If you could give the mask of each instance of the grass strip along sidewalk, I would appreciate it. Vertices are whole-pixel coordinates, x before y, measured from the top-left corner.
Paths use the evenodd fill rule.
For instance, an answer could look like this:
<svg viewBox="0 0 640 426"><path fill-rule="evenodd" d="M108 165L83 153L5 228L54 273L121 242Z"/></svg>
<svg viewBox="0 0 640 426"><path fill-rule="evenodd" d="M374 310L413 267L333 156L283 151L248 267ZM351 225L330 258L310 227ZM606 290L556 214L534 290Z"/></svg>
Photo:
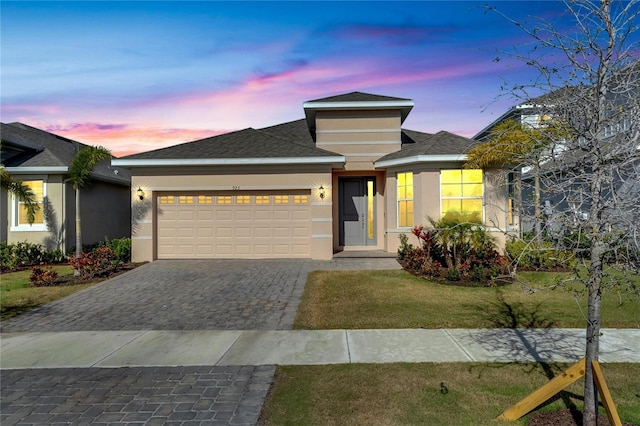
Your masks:
<svg viewBox="0 0 640 426"><path fill-rule="evenodd" d="M564 364L530 363L481 364L477 363L401 363L397 364L362 364L311 366L279 366L275 382L262 412L261 423L267 425L506 425L526 425L539 412L569 409L575 417L582 408L583 381L579 380L535 412L515 422L496 421L499 414L568 367ZM572 293L559 289L527 294L518 283L496 288L461 287L430 282L401 271L356 271L338 272L318 271L310 274L295 322L295 329L456 328L549 327L582 328L586 325L580 309L586 308L586 298L575 299ZM603 368L622 422L640 426L640 364L604 364ZM602 301L603 328L640 328L640 301L620 299L618 294L607 293ZM521 275L531 283L551 282L556 274L531 272Z"/></svg>
<svg viewBox="0 0 640 426"><path fill-rule="evenodd" d="M497 421L496 417L510 406L561 372L568 365L552 364L515 364L423 363L419 364L362 364L311 366L282 366L277 368L276 379L262 413L262 425L429 425L450 426L473 425L525 425L532 414L514 422ZM640 399L636 396L640 374L640 364L607 364L603 367L621 419L625 423L640 425ZM582 381L577 381L539 410L546 411L565 409L582 410Z"/></svg>
<svg viewBox="0 0 640 426"><path fill-rule="evenodd" d="M357 271L341 272L319 271L310 273L298 311L294 329L345 329L458 328L585 328L586 295L580 298L578 305L572 293L561 289L540 291L533 294L527 294L518 283L500 287L462 287L431 282L411 275L404 271ZM618 294L606 293L603 298L602 313L602 328L640 328L640 300L620 300ZM550 273L525 273L525 278L531 281L547 280Z"/></svg>

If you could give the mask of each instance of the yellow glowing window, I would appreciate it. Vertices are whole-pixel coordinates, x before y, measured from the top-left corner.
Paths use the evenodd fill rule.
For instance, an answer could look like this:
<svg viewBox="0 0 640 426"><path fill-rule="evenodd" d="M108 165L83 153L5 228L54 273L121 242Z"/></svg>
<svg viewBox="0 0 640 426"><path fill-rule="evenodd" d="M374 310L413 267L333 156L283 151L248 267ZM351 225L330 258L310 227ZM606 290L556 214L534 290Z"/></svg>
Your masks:
<svg viewBox="0 0 640 426"><path fill-rule="evenodd" d="M200 195L199 197L198 195L198 204L213 204L213 196L204 195Z"/></svg>
<svg viewBox="0 0 640 426"><path fill-rule="evenodd" d="M240 195L236 196L236 203L239 204L249 204L251 201L251 197L248 195Z"/></svg>
<svg viewBox="0 0 640 426"><path fill-rule="evenodd" d="M441 192L442 216L455 214L456 215L462 215L473 220L481 221L483 216L483 197L484 193L483 180L483 172L479 169L452 169L450 170L441 170Z"/></svg>
<svg viewBox="0 0 640 426"><path fill-rule="evenodd" d="M178 197L178 204L191 204L195 203L195 197L192 195L181 195L179 196Z"/></svg>
<svg viewBox="0 0 640 426"><path fill-rule="evenodd" d="M374 217L374 202L375 198L374 187L374 180L367 180L367 207L368 219L367 223L368 225L367 238L371 240L374 239L375 235L374 224L375 224Z"/></svg>
<svg viewBox="0 0 640 426"><path fill-rule="evenodd" d="M258 204L269 204L270 202L270 196L264 195L258 195L260 196L255 196L255 203Z"/></svg>
<svg viewBox="0 0 640 426"><path fill-rule="evenodd" d="M308 195L296 195L294 196L293 197L293 203L296 204L307 204L308 202Z"/></svg>
<svg viewBox="0 0 640 426"><path fill-rule="evenodd" d="M35 213L34 221L32 225L44 225L44 180L30 180L28 181L22 181L22 183L30 188L34 195L34 200L38 207ZM18 200L18 221L17 225L29 225L26 205Z"/></svg>
<svg viewBox="0 0 640 426"><path fill-rule="evenodd" d="M232 197L230 196L216 196L217 204L231 204L232 200Z"/></svg>
<svg viewBox="0 0 640 426"><path fill-rule="evenodd" d="M175 200L175 197L173 196L159 196L158 199L159 204L174 204Z"/></svg>
<svg viewBox="0 0 640 426"><path fill-rule="evenodd" d="M413 172L403 172L397 174L397 185L398 217L398 227L407 227L414 226L413 211L413 194L414 190L413 185Z"/></svg>
<svg viewBox="0 0 640 426"><path fill-rule="evenodd" d="M289 196L285 195L278 195L274 196L274 203L277 204L288 204L289 202Z"/></svg>

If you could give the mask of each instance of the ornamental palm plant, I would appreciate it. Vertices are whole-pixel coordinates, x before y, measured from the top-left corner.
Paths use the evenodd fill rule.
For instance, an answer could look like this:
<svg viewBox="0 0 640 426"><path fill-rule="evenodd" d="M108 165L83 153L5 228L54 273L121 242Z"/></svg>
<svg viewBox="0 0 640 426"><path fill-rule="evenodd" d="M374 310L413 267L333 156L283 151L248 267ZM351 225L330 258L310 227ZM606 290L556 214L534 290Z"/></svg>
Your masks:
<svg viewBox="0 0 640 426"><path fill-rule="evenodd" d="M79 151L73 159L69 167L68 172L75 192L76 212L76 258L80 258L82 254L81 219L80 206L80 189L89 186L91 175L96 165L102 161L112 159L111 151L106 148L98 146L87 146ZM75 269L74 274L79 276L79 271Z"/></svg>

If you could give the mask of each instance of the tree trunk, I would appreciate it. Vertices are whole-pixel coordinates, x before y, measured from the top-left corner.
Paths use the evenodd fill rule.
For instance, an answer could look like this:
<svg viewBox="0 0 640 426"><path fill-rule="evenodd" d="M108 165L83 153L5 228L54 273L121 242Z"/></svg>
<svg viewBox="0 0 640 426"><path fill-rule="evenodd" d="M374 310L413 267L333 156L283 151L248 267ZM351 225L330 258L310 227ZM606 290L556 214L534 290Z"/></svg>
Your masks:
<svg viewBox="0 0 640 426"><path fill-rule="evenodd" d="M537 248L542 248L542 219L541 208L540 183L539 168L537 164L534 167L534 201L535 229L535 237Z"/></svg>
<svg viewBox="0 0 640 426"><path fill-rule="evenodd" d="M591 256L588 302L588 313L586 335L586 351L585 355L586 361L584 396L583 423L584 426L597 426L598 402L597 391L595 385L593 374L592 365L592 361L598 361L599 351L599 342L601 322L601 287L603 272L603 258L604 248L602 242L596 241L592 249Z"/></svg>
<svg viewBox="0 0 640 426"><path fill-rule="evenodd" d="M82 243L81 228L81 224L80 203L79 188L75 188L75 215L76 217L75 222L76 246L75 255L76 259L81 258L82 254ZM74 276L80 276L80 271L76 268L74 268Z"/></svg>

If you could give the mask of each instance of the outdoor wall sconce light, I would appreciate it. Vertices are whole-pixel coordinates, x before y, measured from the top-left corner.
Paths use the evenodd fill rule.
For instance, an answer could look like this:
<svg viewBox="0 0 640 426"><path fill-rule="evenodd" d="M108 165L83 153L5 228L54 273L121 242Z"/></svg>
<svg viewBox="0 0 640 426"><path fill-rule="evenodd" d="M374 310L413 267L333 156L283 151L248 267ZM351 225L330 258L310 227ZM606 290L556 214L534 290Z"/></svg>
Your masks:
<svg viewBox="0 0 640 426"><path fill-rule="evenodd" d="M325 190L323 186L321 185L319 188L319 196L322 201L325 197Z"/></svg>
<svg viewBox="0 0 640 426"><path fill-rule="evenodd" d="M140 201L144 200L145 193L144 192L141 188L142 187L139 187L136 192L136 194Z"/></svg>

